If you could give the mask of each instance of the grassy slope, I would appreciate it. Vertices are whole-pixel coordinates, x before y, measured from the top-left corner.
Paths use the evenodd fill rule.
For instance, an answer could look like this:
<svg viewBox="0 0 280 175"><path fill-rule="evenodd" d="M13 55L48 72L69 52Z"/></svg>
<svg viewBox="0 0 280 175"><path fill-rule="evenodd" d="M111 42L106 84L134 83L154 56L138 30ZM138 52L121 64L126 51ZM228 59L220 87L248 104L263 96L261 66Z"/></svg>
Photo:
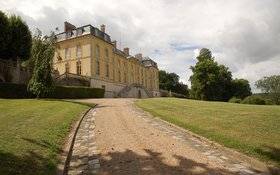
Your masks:
<svg viewBox="0 0 280 175"><path fill-rule="evenodd" d="M229 147L234 148L247 154L252 155L264 160L280 165L280 106L266 106L252 105L236 104L220 102L209 102L170 98L163 98L159 99L151 99L139 100L135 103L140 107L156 116L201 135Z"/></svg>
<svg viewBox="0 0 280 175"><path fill-rule="evenodd" d="M65 137L69 131L72 122L78 119L79 116L89 108L89 106L67 102L58 101L36 100L8 100L0 99L0 174L55 174L55 172L57 161L57 156L63 143Z"/></svg>

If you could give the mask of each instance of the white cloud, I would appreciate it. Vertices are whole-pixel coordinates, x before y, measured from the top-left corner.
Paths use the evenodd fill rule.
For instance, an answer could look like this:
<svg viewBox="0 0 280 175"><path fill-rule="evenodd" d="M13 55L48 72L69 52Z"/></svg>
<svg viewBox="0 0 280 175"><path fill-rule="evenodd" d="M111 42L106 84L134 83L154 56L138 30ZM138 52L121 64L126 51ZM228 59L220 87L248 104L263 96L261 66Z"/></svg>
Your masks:
<svg viewBox="0 0 280 175"><path fill-rule="evenodd" d="M47 0L36 1L32 0L9 0L0 2L0 9L6 12L19 14L24 18L32 29L38 27L46 33L58 26L62 30L64 21L68 21L78 26L80 25L91 24L97 26L104 23L107 27L107 31L122 47L129 46L133 54L141 52L152 57L157 61L160 68L179 74L182 81L187 82L191 73L189 67L195 64L195 58L200 48L206 47L212 50L217 61L230 67L234 77L247 78L253 86L255 81L263 76L280 73L280 46L280 20L278 19L280 6L280 0L237 0L233 1L217 0L213 1L207 0L176 0L172 1L162 0L144 0L140 1L132 0L124 0L120 1L108 0L94 0L77 1L71 0L67 1Z"/></svg>

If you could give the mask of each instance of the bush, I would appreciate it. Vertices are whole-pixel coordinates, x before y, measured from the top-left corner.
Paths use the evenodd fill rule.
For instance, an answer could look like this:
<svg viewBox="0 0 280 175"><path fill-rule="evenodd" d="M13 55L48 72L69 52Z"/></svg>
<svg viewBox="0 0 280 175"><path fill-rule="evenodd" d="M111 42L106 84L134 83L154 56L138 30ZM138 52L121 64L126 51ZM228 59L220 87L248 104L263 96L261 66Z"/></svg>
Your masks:
<svg viewBox="0 0 280 175"><path fill-rule="evenodd" d="M56 86L54 89L53 93L46 97L49 98L55 98L59 99L66 98L103 98L105 93L104 89L98 88L83 87L63 86ZM4 83L0 83L0 98L34 98L34 95L27 91L27 86L24 84Z"/></svg>
<svg viewBox="0 0 280 175"><path fill-rule="evenodd" d="M276 104L272 101L274 100L269 99L265 99L265 104L268 105L274 105Z"/></svg>
<svg viewBox="0 0 280 175"><path fill-rule="evenodd" d="M249 96L247 97L240 103L245 104L252 104L261 105L265 105L266 104L265 99L259 96Z"/></svg>
<svg viewBox="0 0 280 175"><path fill-rule="evenodd" d="M241 103L242 100L239 98L233 97L227 102L234 103Z"/></svg>

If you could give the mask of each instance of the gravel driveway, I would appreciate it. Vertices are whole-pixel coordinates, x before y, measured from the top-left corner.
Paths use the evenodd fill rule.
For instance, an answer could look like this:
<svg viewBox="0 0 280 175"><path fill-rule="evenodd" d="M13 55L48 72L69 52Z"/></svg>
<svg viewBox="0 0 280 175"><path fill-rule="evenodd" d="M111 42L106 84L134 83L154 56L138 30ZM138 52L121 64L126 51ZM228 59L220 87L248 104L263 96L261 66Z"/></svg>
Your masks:
<svg viewBox="0 0 280 175"><path fill-rule="evenodd" d="M210 144L184 132L180 129L160 120L147 115L133 105L133 99L89 99L81 101L98 103L98 105L95 110L95 140L99 154L100 169L97 174L142 174L150 174L154 175L161 174L171 175L182 174L195 174L200 175L205 174L209 175L216 174L265 174L266 168L262 163L252 159L246 159L237 156L231 155L224 151L214 147Z"/></svg>

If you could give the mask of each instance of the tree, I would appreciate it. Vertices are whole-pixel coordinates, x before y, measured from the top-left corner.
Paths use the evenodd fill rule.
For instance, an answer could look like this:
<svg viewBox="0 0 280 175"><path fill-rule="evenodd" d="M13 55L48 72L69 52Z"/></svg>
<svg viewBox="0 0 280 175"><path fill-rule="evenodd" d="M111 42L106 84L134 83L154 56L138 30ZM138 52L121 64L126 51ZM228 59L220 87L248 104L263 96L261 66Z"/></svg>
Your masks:
<svg viewBox="0 0 280 175"><path fill-rule="evenodd" d="M189 97L189 90L187 85L181 82L178 82L175 86L172 91L173 92L180 94L182 94L188 97Z"/></svg>
<svg viewBox="0 0 280 175"><path fill-rule="evenodd" d="M0 58L3 59L7 57L6 52L7 52L7 48L8 44L7 43L8 39L7 35L8 37L8 27L9 23L8 18L4 13L0 11Z"/></svg>
<svg viewBox="0 0 280 175"><path fill-rule="evenodd" d="M219 65L214 59L210 50L205 48L204 48L200 50L200 54L197 58L198 61L195 66L191 66L191 71L192 69L193 74L190 78L191 84L191 97L195 99L205 100L226 101L231 97L231 83L232 77L231 73L228 69L228 68L223 65Z"/></svg>
<svg viewBox="0 0 280 175"><path fill-rule="evenodd" d="M188 96L188 86L179 81L179 76L175 73L169 73L163 70L160 70L159 73L159 85L160 89L166 90L181 94Z"/></svg>
<svg viewBox="0 0 280 175"><path fill-rule="evenodd" d="M232 83L232 96L242 99L244 99L246 97L251 95L252 94L251 89L249 83L249 81L244 79L233 79L231 85Z"/></svg>
<svg viewBox="0 0 280 175"><path fill-rule="evenodd" d="M28 90L34 94L37 98L41 97L45 97L51 93L53 89L53 83L51 75L52 64L52 60L54 56L54 53L55 49L53 44L54 42L54 34L50 37L42 37L42 33L38 30L38 34L35 35L32 40L31 59L34 63L34 67L32 77L28 85Z"/></svg>
<svg viewBox="0 0 280 175"><path fill-rule="evenodd" d="M271 75L273 76L265 77L264 77L256 82L255 84L257 88L261 89L261 91L268 94L275 103L279 105L280 103L280 75Z"/></svg>
<svg viewBox="0 0 280 175"><path fill-rule="evenodd" d="M7 56L5 59L11 59L15 60L18 59L25 60L29 59L32 45L32 37L28 27L24 21L18 16L12 15L9 19L8 34L8 38L7 43L8 43Z"/></svg>

